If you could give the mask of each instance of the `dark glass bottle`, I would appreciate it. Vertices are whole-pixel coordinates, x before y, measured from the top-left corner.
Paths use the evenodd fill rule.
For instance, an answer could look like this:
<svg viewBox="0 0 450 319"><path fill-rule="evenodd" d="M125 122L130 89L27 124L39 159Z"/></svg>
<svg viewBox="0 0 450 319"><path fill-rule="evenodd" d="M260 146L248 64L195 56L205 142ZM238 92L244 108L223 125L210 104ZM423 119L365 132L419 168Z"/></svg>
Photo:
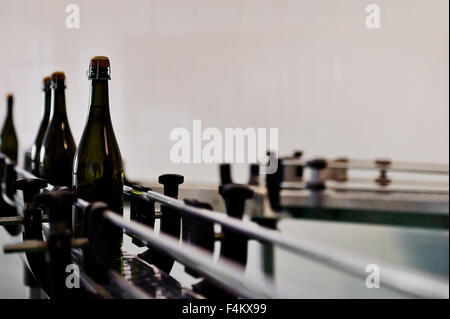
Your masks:
<svg viewBox="0 0 450 319"><path fill-rule="evenodd" d="M7 100L7 112L6 116L0 136L0 151L8 157L12 161L17 164L18 150L18 142L16 132L14 127L13 118L13 95L8 93Z"/></svg>
<svg viewBox="0 0 450 319"><path fill-rule="evenodd" d="M24 152L24 161L23 166L24 170L31 173L31 148L30 148Z"/></svg>
<svg viewBox="0 0 450 319"><path fill-rule="evenodd" d="M89 112L85 126L74 161L73 170L73 188L79 197L87 201L102 201L108 204L109 208L119 214L123 214L123 192L124 176L122 158L114 132L110 116L108 84L110 77L110 63L107 57L98 56L91 59L87 77L91 82L90 101ZM74 235L79 237L82 233L82 226L83 216L80 210L74 209ZM111 249L121 248L122 233L120 229L111 241Z"/></svg>
<svg viewBox="0 0 450 319"><path fill-rule="evenodd" d="M51 98L50 77L45 77L43 80L42 106L41 118L41 122L38 131L37 135L31 148L30 159L30 163L31 171L35 176L39 177L39 153L49 121L50 116L51 104Z"/></svg>
<svg viewBox="0 0 450 319"><path fill-rule="evenodd" d="M51 108L49 121L39 153L39 176L45 179L51 184L57 186L64 186L71 187L72 174L71 174L74 155L76 150L76 146L71 132L67 117L65 95L65 76L63 72L54 72L51 77Z"/></svg>

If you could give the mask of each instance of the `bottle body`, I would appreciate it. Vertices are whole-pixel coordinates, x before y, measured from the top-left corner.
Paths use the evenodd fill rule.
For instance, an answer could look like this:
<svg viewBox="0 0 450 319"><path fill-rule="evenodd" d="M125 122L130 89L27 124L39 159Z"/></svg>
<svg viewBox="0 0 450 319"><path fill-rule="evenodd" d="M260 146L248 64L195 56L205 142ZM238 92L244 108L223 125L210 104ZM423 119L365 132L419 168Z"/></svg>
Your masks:
<svg viewBox="0 0 450 319"><path fill-rule="evenodd" d="M44 80L44 85L42 97L42 109L41 122L35 139L30 151L30 167L31 173L40 178L39 171L39 152L42 145L43 141L49 121L50 115L51 103L51 99L50 78L46 77Z"/></svg>
<svg viewBox="0 0 450 319"><path fill-rule="evenodd" d="M123 211L123 193L124 175L121 155L111 121L109 109L108 82L106 79L93 79L91 89L91 99L87 121L75 156L73 168L73 189L78 196L83 199L90 202L97 201L102 201L106 203L110 209L122 215ZM74 235L77 237L83 235L83 220L82 211L75 207L74 210ZM122 237L122 232L119 228L116 236L111 239L111 249L120 249Z"/></svg>
<svg viewBox="0 0 450 319"><path fill-rule="evenodd" d="M13 99L12 95L8 95L7 100L7 112L3 126L0 135L0 150L3 154L7 155L9 159L15 163L17 163L18 155L18 141L14 125L13 118Z"/></svg>
<svg viewBox="0 0 450 319"><path fill-rule="evenodd" d="M39 151L39 176L45 179L51 184L55 186L71 186L71 174L74 155L75 155L76 147L67 118L65 102L64 80L52 76L51 103L51 109L49 122L45 132L42 144Z"/></svg>

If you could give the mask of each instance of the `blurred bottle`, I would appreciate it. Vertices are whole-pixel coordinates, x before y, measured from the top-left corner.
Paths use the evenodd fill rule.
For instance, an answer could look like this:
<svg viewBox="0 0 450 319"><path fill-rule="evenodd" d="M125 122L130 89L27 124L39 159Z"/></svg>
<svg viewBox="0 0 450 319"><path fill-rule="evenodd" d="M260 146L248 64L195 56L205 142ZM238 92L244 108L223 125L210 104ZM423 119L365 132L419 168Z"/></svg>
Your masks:
<svg viewBox="0 0 450 319"><path fill-rule="evenodd" d="M38 130L37 135L31 148L29 155L29 164L26 162L28 161L25 154L25 161L24 168L29 171L36 176L39 177L39 153L49 121L51 105L51 88L50 86L51 82L50 77L46 76L43 80L42 105L41 118L41 122Z"/></svg>
<svg viewBox="0 0 450 319"><path fill-rule="evenodd" d="M6 116L0 136L0 151L8 157L12 161L17 164L18 150L18 142L16 132L14 127L13 118L13 95L8 93L7 98L7 112Z"/></svg>
<svg viewBox="0 0 450 319"><path fill-rule="evenodd" d="M72 174L71 174L74 155L76 150L76 146L71 132L67 117L65 95L65 76L63 72L54 72L51 77L51 106L49 122L39 152L39 176L45 179L51 184L58 186L71 186Z"/></svg>
<svg viewBox="0 0 450 319"><path fill-rule="evenodd" d="M260 164L254 163L250 165L250 173L249 178L248 185L251 185L255 186L259 185L259 177L260 169L259 165Z"/></svg>
<svg viewBox="0 0 450 319"><path fill-rule="evenodd" d="M24 154L24 161L23 166L24 170L31 173L32 172L31 165L31 148L30 148L26 150Z"/></svg>
<svg viewBox="0 0 450 319"><path fill-rule="evenodd" d="M74 161L73 172L73 188L79 197L88 201L102 201L108 204L109 208L118 213L123 214L123 194L124 176L122 158L114 132L110 115L108 82L110 78L110 63L107 57L98 56L91 59L87 78L91 81L89 113ZM81 210L75 209L74 214L74 235L79 237L82 233L82 224L83 218ZM112 239L111 247L121 248L122 231L118 228L117 236Z"/></svg>

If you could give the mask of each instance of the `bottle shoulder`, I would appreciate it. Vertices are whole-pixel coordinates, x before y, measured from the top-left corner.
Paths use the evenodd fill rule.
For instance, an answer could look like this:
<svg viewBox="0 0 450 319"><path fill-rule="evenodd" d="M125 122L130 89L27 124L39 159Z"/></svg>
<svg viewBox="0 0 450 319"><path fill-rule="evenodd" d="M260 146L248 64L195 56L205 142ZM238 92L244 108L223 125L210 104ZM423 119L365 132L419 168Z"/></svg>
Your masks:
<svg viewBox="0 0 450 319"><path fill-rule="evenodd" d="M103 166L107 165L123 171L123 167L121 153L115 137L113 134L91 134L85 131L83 134L76 152L74 163L74 171L94 166Z"/></svg>
<svg viewBox="0 0 450 319"><path fill-rule="evenodd" d="M1 135L5 134L16 135L15 127L13 122L12 121L7 119L4 123L1 130Z"/></svg>
<svg viewBox="0 0 450 319"><path fill-rule="evenodd" d="M76 150L76 145L72 136L70 129L62 132L58 129L54 129L49 125L44 135L41 145L37 151L37 155L39 159L40 165L44 165L48 168L52 166L61 164L62 166L63 161L67 166L69 162L71 167Z"/></svg>
<svg viewBox="0 0 450 319"><path fill-rule="evenodd" d="M62 122L50 121L45 131L42 142L42 145L46 145L50 146L56 143L56 146L63 144L65 148L75 148L75 142L69 126L67 122Z"/></svg>

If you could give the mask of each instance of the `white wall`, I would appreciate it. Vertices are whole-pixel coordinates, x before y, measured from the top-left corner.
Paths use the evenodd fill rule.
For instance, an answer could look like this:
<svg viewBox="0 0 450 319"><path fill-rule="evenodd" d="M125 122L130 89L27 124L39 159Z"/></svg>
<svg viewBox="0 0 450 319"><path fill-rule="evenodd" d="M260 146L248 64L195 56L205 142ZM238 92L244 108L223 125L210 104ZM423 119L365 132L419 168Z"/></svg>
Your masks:
<svg viewBox="0 0 450 319"><path fill-rule="evenodd" d="M66 71L69 121L76 141L81 137L88 105L89 84L85 74L90 56L109 55L112 64L111 101L113 122L129 175L133 178L154 179L161 173L172 171L184 173L187 180L216 180L217 165L174 165L169 162L170 130L178 126L191 127L193 119L202 119L204 126L229 127L279 127L280 151L285 154L296 148L304 149L309 156L318 155L332 156L343 155L368 158L384 156L402 160L448 162L449 143L448 46L448 0L218 0L88 1L28 0L0 0L0 97L11 91L16 95L15 121L22 151L30 145L36 133L40 115L40 82L42 77L57 69ZM371 30L365 27L365 8L368 3L377 3L381 9L381 29ZM65 28L65 6L70 3L79 4L81 11L81 29ZM4 102L1 98L0 119L4 114Z"/></svg>

